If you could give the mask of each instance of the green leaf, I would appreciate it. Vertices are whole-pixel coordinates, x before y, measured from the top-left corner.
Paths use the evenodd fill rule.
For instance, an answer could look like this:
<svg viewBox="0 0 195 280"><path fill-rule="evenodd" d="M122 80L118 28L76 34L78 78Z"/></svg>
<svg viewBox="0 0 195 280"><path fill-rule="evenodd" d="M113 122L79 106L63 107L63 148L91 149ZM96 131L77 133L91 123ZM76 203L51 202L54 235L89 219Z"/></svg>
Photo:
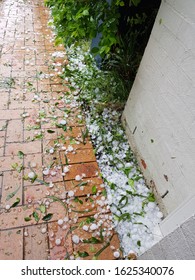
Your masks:
<svg viewBox="0 0 195 280"><path fill-rule="evenodd" d="M16 198L16 201L12 204L10 208L13 208L17 206L20 202L20 198Z"/></svg>
<svg viewBox="0 0 195 280"><path fill-rule="evenodd" d="M83 227L85 225L85 221L81 221L79 224L79 228Z"/></svg>
<svg viewBox="0 0 195 280"><path fill-rule="evenodd" d="M98 54L99 52L99 48L97 47L95 47L91 49L91 52L94 54Z"/></svg>
<svg viewBox="0 0 195 280"><path fill-rule="evenodd" d="M42 220L44 221L48 221L52 218L53 214L51 213L49 213L43 217Z"/></svg>
<svg viewBox="0 0 195 280"><path fill-rule="evenodd" d="M14 164L13 162L11 166L15 171L18 167L18 163L16 162Z"/></svg>
<svg viewBox="0 0 195 280"><path fill-rule="evenodd" d="M148 197L148 201L151 202L155 202L155 197L153 193L150 193Z"/></svg>
<svg viewBox="0 0 195 280"><path fill-rule="evenodd" d="M48 129L47 132L51 134L54 133L55 133L55 131Z"/></svg>
<svg viewBox="0 0 195 280"><path fill-rule="evenodd" d="M32 214L36 222L38 222L40 219L38 214L35 210L33 213L34 214Z"/></svg>
<svg viewBox="0 0 195 280"><path fill-rule="evenodd" d="M43 138L43 134L42 133L37 135L31 140L34 141L36 139L42 139Z"/></svg>
<svg viewBox="0 0 195 280"><path fill-rule="evenodd" d="M70 141L70 145L72 145L76 144L76 140L75 139L71 139Z"/></svg>
<svg viewBox="0 0 195 280"><path fill-rule="evenodd" d="M27 222L31 220L31 219L30 215L29 217L25 217L24 220Z"/></svg>
<svg viewBox="0 0 195 280"><path fill-rule="evenodd" d="M125 5L124 1L121 1L120 4L120 6L124 6Z"/></svg>
<svg viewBox="0 0 195 280"><path fill-rule="evenodd" d="M138 6L138 4L142 1L140 0L132 0L132 4L133 2L134 6Z"/></svg>
<svg viewBox="0 0 195 280"><path fill-rule="evenodd" d="M83 242L83 243L90 244L98 244L102 243L102 241L94 237L92 237L88 239L84 239Z"/></svg>
<svg viewBox="0 0 195 280"><path fill-rule="evenodd" d="M46 210L46 206L45 205L41 205L39 208L41 212L41 213L45 214Z"/></svg>
<svg viewBox="0 0 195 280"><path fill-rule="evenodd" d="M103 243L104 240L103 231L104 231L101 225L100 234L100 238Z"/></svg>
<svg viewBox="0 0 195 280"><path fill-rule="evenodd" d="M139 240L138 239L137 244L140 248L141 244L141 241Z"/></svg>
<svg viewBox="0 0 195 280"><path fill-rule="evenodd" d="M93 217L90 217L86 218L86 223L89 224L94 222L95 220L95 218Z"/></svg>
<svg viewBox="0 0 195 280"><path fill-rule="evenodd" d="M96 253L95 254L93 258L95 260L97 260L100 254L109 246L110 246L110 242L107 242L109 243L105 243L107 244Z"/></svg>
<svg viewBox="0 0 195 280"><path fill-rule="evenodd" d="M82 206L83 203L84 202L77 197L76 198L75 196L74 201L81 204Z"/></svg>
<svg viewBox="0 0 195 280"><path fill-rule="evenodd" d="M127 220L131 220L131 215L129 213L125 213L120 216L114 215L116 216L118 221L120 222L121 220L126 221Z"/></svg>
<svg viewBox="0 0 195 280"><path fill-rule="evenodd" d="M125 6L124 1L117 0L116 3L117 6L124 6L124 4Z"/></svg>
<svg viewBox="0 0 195 280"><path fill-rule="evenodd" d="M57 129L58 128L62 128L66 133L67 129L67 126L66 125L56 124Z"/></svg>
<svg viewBox="0 0 195 280"><path fill-rule="evenodd" d="M94 185L92 188L92 194L94 194L94 196L97 192L97 187Z"/></svg>
<svg viewBox="0 0 195 280"><path fill-rule="evenodd" d="M129 179L128 182L128 184L132 187L134 187L134 180L133 179Z"/></svg>
<svg viewBox="0 0 195 280"><path fill-rule="evenodd" d="M22 164L18 165L18 163L15 163L11 165L12 168L18 172L21 173L21 172L24 168Z"/></svg>
<svg viewBox="0 0 195 280"><path fill-rule="evenodd" d="M65 164L68 165L69 165L68 157L65 155L64 154L65 158Z"/></svg>
<svg viewBox="0 0 195 280"><path fill-rule="evenodd" d="M88 184L88 182L82 182L78 184L73 187L79 187L84 186Z"/></svg>
<svg viewBox="0 0 195 280"><path fill-rule="evenodd" d="M29 179L28 176L29 175L25 175L24 174L23 179L27 181Z"/></svg>
<svg viewBox="0 0 195 280"><path fill-rule="evenodd" d="M128 203L128 197L124 196L120 199L119 203L120 207L120 208L124 208ZM124 201L125 201L125 203L121 203Z"/></svg>
<svg viewBox="0 0 195 280"><path fill-rule="evenodd" d="M96 250L94 246L92 245L91 244L89 250L91 253L95 253Z"/></svg>
<svg viewBox="0 0 195 280"><path fill-rule="evenodd" d="M109 183L110 188L113 190L115 190L116 186L114 183Z"/></svg>
<svg viewBox="0 0 195 280"><path fill-rule="evenodd" d="M7 201L16 195L16 194L20 188L19 186L16 190L8 195L7 194L6 201Z"/></svg>
<svg viewBox="0 0 195 280"><path fill-rule="evenodd" d="M133 167L127 167L124 169L123 170L127 177L129 176L129 174L131 171Z"/></svg>
<svg viewBox="0 0 195 280"><path fill-rule="evenodd" d="M36 181L47 186L49 186L49 183L46 182L40 179L37 178L32 182Z"/></svg>
<svg viewBox="0 0 195 280"><path fill-rule="evenodd" d="M23 159L24 155L25 154L21 151L18 151L18 154L17 154L20 159Z"/></svg>
<svg viewBox="0 0 195 280"><path fill-rule="evenodd" d="M106 197L107 195L107 193L105 189L102 191L102 195Z"/></svg>
<svg viewBox="0 0 195 280"><path fill-rule="evenodd" d="M89 11L87 9L83 11L82 14L86 16L89 15Z"/></svg>
<svg viewBox="0 0 195 280"><path fill-rule="evenodd" d="M89 255L86 251L84 252L79 252L78 250L78 256L82 258L88 257Z"/></svg>

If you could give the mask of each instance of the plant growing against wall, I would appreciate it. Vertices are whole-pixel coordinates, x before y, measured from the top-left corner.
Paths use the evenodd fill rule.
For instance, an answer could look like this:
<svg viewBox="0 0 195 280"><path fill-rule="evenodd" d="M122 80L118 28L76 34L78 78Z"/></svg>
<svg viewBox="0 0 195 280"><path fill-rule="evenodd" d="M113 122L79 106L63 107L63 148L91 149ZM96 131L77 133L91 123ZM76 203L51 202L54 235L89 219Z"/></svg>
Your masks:
<svg viewBox="0 0 195 280"><path fill-rule="evenodd" d="M103 56L110 52L111 48L118 43L118 29L120 14L119 7L125 6L125 2L128 2L128 5L136 5L141 1L139 0L126 1L116 0L109 1L103 0L96 1L88 0L45 0L46 5L51 7L53 12L54 24L56 25L58 33L58 39L63 39L66 45L70 45L74 43L84 39L89 40L95 37L98 33L102 34L99 45L99 48L94 49L94 52L98 52Z"/></svg>
<svg viewBox="0 0 195 280"><path fill-rule="evenodd" d="M92 55L100 55L102 58L101 70L105 71L106 77L113 77L120 88L121 86L120 94L115 98L125 101L128 96L136 74L142 56L147 43L160 0L151 0L149 4L147 0L101 0L97 1L89 0L45 0L46 5L51 7L54 23L57 33L56 43L64 43L66 47L74 44L76 47L86 41L90 42L94 38L100 34L99 44L91 49Z"/></svg>

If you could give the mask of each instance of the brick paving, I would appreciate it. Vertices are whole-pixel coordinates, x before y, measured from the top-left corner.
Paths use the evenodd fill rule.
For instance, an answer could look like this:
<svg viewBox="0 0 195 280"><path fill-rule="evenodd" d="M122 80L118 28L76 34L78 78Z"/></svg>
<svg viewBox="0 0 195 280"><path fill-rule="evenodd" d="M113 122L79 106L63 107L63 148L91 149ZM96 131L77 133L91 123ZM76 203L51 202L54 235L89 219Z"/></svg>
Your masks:
<svg viewBox="0 0 195 280"><path fill-rule="evenodd" d="M83 259L114 259L113 252L119 249L119 240L112 227L111 216L108 206L105 202L105 192L102 180L99 176L99 170L89 136L83 141L81 135L86 130L85 123L80 117L82 113L79 107L75 107L74 96L69 95L67 84L59 78L59 73L62 69L65 57L54 56L53 52L64 52L63 46L55 46L53 42L54 36L50 27L48 27L49 11L40 0L0 0L0 7L0 259L30 260L45 259L67 259L78 258ZM59 126L60 121L66 119L66 125ZM30 173L38 178L29 179ZM75 236L79 238L79 242L73 242ZM67 95L72 103L66 103ZM94 225L98 228L93 230Z"/></svg>

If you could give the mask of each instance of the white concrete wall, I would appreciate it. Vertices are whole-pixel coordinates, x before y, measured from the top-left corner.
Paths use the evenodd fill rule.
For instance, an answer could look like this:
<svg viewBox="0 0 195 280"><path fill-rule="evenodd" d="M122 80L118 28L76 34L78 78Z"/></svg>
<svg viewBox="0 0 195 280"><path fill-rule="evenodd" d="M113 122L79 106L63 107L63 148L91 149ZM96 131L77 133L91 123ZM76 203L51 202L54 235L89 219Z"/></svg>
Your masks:
<svg viewBox="0 0 195 280"><path fill-rule="evenodd" d="M164 213L168 214L174 211L178 211L179 207L195 195L195 0L163 0L148 44L140 66L123 115L123 120L131 145L136 153L141 166L148 183L157 191L159 199L164 204ZM163 198L161 198L167 191L169 193Z"/></svg>

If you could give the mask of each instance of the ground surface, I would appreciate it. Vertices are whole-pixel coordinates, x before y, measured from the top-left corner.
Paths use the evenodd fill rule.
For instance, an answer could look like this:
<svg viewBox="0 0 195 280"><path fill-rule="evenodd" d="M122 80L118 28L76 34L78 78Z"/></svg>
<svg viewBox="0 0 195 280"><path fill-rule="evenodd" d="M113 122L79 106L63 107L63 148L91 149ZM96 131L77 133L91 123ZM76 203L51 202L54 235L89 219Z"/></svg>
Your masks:
<svg viewBox="0 0 195 280"><path fill-rule="evenodd" d="M110 212L104 196L104 188L99 174L99 170L89 137L81 137L86 130L82 114L74 96L69 95L67 86L58 76L65 59L64 47L54 47L52 30L48 27L49 11L43 6L43 1L3 0L0 5L0 162L0 259L53 259L80 258L91 259L95 256L99 259L113 259L119 247L119 241L112 228Z"/></svg>

